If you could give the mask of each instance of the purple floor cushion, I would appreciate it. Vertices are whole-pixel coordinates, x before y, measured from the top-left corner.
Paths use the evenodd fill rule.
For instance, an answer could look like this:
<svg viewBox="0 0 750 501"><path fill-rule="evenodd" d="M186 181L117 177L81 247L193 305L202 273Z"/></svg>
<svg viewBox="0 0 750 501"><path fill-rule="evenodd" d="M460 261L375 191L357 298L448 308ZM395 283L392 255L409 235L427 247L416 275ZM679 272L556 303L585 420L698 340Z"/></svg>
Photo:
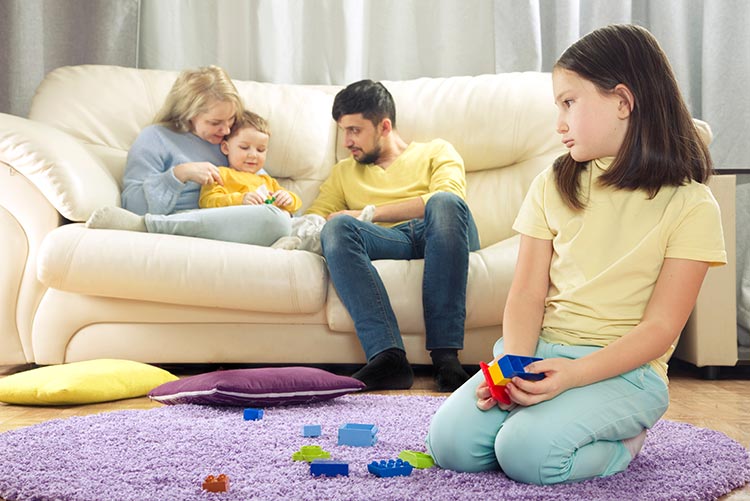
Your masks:
<svg viewBox="0 0 750 501"><path fill-rule="evenodd" d="M644 448L625 473L574 484L543 487L512 482L500 472L473 474L451 472L437 468L414 469L411 475L380 478L368 472L370 462L396 458L402 450L424 451L424 439L431 417L444 397L363 395L350 395L314 404L266 408L262 420L244 422L242 408L175 405L140 411L122 411L52 421L0 434L0 497L9 501L35 499L84 500L200 500L301 499L346 500L375 499L392 500L441 499L450 500L707 500L714 499L750 481L750 464L747 451L738 443L719 432L670 421L661 421L649 432ZM349 463L348 477L311 477L309 463L290 459L304 445L318 445L331 454L332 461ZM373 447L337 446L337 430L343 423L364 423L377 425L377 441ZM205 493L200 486L208 475L226 474L230 479L228 493ZM313 439L301 436L304 425L321 425L322 435Z"/></svg>
<svg viewBox="0 0 750 501"><path fill-rule="evenodd" d="M271 368L242 369L217 371L183 378L163 384L149 392L148 397L163 404L188 404L234 406L265 406L310 403L334 398L364 389L366 385L358 380L350 377L337 375L318 368L302 367L277 367Z"/></svg>

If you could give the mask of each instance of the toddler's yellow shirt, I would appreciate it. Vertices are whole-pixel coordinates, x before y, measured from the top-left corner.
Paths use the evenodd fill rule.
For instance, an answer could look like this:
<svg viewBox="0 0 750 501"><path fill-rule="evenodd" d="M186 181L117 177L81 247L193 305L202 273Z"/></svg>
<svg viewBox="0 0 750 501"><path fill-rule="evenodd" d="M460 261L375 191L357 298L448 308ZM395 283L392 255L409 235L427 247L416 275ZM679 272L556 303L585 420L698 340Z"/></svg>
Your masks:
<svg viewBox="0 0 750 501"><path fill-rule="evenodd" d="M545 170L534 180L513 226L516 231L535 238L553 240L553 253L550 268L550 285L545 307L541 337L544 341L569 345L605 346L631 331L641 320L665 258L676 258L705 261L712 266L726 264L726 258L719 206L707 186L694 182L681 186L664 186L652 200L643 190L629 191L600 186L596 181L607 169L613 158L592 161L581 175L581 191L587 206L583 211L574 212L562 200L557 189L552 168ZM665 355L651 363L666 381L667 362L674 349L673 345Z"/></svg>
<svg viewBox="0 0 750 501"><path fill-rule="evenodd" d="M463 160L450 143L440 139L435 139L428 143L411 143L403 153L390 165L385 169L373 164L359 164L352 156L336 164L333 168L331 174L321 187L319 195L307 212L325 217L334 212L345 210L360 210L369 205L379 206L421 197L426 204L429 198L436 192L443 191L453 193L465 199L465 173ZM383 224L383 226L392 226L400 223Z"/></svg>
<svg viewBox="0 0 750 501"><path fill-rule="evenodd" d="M219 167L220 176L224 183L223 187L217 183L203 186L200 193L199 206L203 208L225 207L236 205L242 205L243 194L255 191L264 184L270 193L284 189L275 179L268 175L239 171L229 167ZM293 202L286 206L280 208L292 214L300 208L302 204L300 197L289 190L285 190L291 195Z"/></svg>

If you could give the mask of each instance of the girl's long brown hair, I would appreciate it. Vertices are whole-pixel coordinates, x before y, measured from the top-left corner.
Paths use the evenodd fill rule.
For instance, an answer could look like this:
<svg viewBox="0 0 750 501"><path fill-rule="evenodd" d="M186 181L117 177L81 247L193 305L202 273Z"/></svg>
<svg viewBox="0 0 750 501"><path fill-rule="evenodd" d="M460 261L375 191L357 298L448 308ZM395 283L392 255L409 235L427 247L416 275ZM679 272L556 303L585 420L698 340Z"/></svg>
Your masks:
<svg viewBox="0 0 750 501"><path fill-rule="evenodd" d="M712 162L708 148L701 140L680 91L668 60L656 39L644 28L633 25L610 25L591 32L569 47L555 64L555 68L568 70L593 83L601 93L609 93L619 84L626 85L634 96L635 102L624 141L612 165L598 180L604 185L629 190L644 189L652 199L664 185L679 186L692 180L705 183L712 173ZM555 160L553 168L558 189L566 203L572 208L579 210L586 207L580 193L580 175L589 162L577 162L567 153Z"/></svg>

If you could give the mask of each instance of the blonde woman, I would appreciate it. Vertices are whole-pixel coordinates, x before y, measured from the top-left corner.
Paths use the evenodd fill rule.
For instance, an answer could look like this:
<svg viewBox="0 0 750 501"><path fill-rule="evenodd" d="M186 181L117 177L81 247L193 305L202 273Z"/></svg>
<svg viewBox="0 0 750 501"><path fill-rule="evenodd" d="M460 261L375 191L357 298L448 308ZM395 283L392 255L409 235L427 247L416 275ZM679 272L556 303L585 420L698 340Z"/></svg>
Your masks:
<svg viewBox="0 0 750 501"><path fill-rule="evenodd" d="M225 70L215 65L181 72L152 124L143 129L129 150L123 180L122 207L105 207L95 211L87 223L90 227L172 234L267 246L282 237L290 234L291 222L288 213L272 205L246 205L198 210L201 186L223 183L218 166L227 165L227 158L221 149L221 144L234 122L243 114L244 106L236 88Z"/></svg>

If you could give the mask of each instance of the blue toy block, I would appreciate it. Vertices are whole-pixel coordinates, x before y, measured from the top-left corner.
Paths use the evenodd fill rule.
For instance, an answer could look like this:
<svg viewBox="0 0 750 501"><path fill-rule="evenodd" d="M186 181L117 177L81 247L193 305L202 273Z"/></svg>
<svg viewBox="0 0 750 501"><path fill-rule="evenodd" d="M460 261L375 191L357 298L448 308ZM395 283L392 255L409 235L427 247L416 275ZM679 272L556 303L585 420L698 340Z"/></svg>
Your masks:
<svg viewBox="0 0 750 501"><path fill-rule="evenodd" d="M378 429L376 425L372 424L367 424L347 423L340 426L338 433L338 445L344 445L364 447L369 446L373 446L377 440L376 434Z"/></svg>
<svg viewBox="0 0 750 501"><path fill-rule="evenodd" d="M373 461L368 466L368 471L373 474L379 477L408 476L412 473L413 467L409 462L406 462L401 459L397 459L395 460L391 459L389 460Z"/></svg>
<svg viewBox="0 0 750 501"><path fill-rule="evenodd" d="M303 425L302 432L302 437L319 437L322 432L321 425Z"/></svg>
<svg viewBox="0 0 750 501"><path fill-rule="evenodd" d="M347 476L349 475L349 465L348 463L336 461L328 459L315 459L310 464L310 474L317 477L320 476L334 477L338 475Z"/></svg>
<svg viewBox="0 0 750 501"><path fill-rule="evenodd" d="M546 376L542 373L528 373L525 371L525 367L533 362L541 360L541 358L510 355L505 355L499 359L498 363L503 375L507 378L510 379L514 377L518 377L529 380L541 380Z"/></svg>
<svg viewBox="0 0 750 501"><path fill-rule="evenodd" d="M254 420L259 420L263 418L264 413L263 409L249 408L245 408L243 415L245 421Z"/></svg>

